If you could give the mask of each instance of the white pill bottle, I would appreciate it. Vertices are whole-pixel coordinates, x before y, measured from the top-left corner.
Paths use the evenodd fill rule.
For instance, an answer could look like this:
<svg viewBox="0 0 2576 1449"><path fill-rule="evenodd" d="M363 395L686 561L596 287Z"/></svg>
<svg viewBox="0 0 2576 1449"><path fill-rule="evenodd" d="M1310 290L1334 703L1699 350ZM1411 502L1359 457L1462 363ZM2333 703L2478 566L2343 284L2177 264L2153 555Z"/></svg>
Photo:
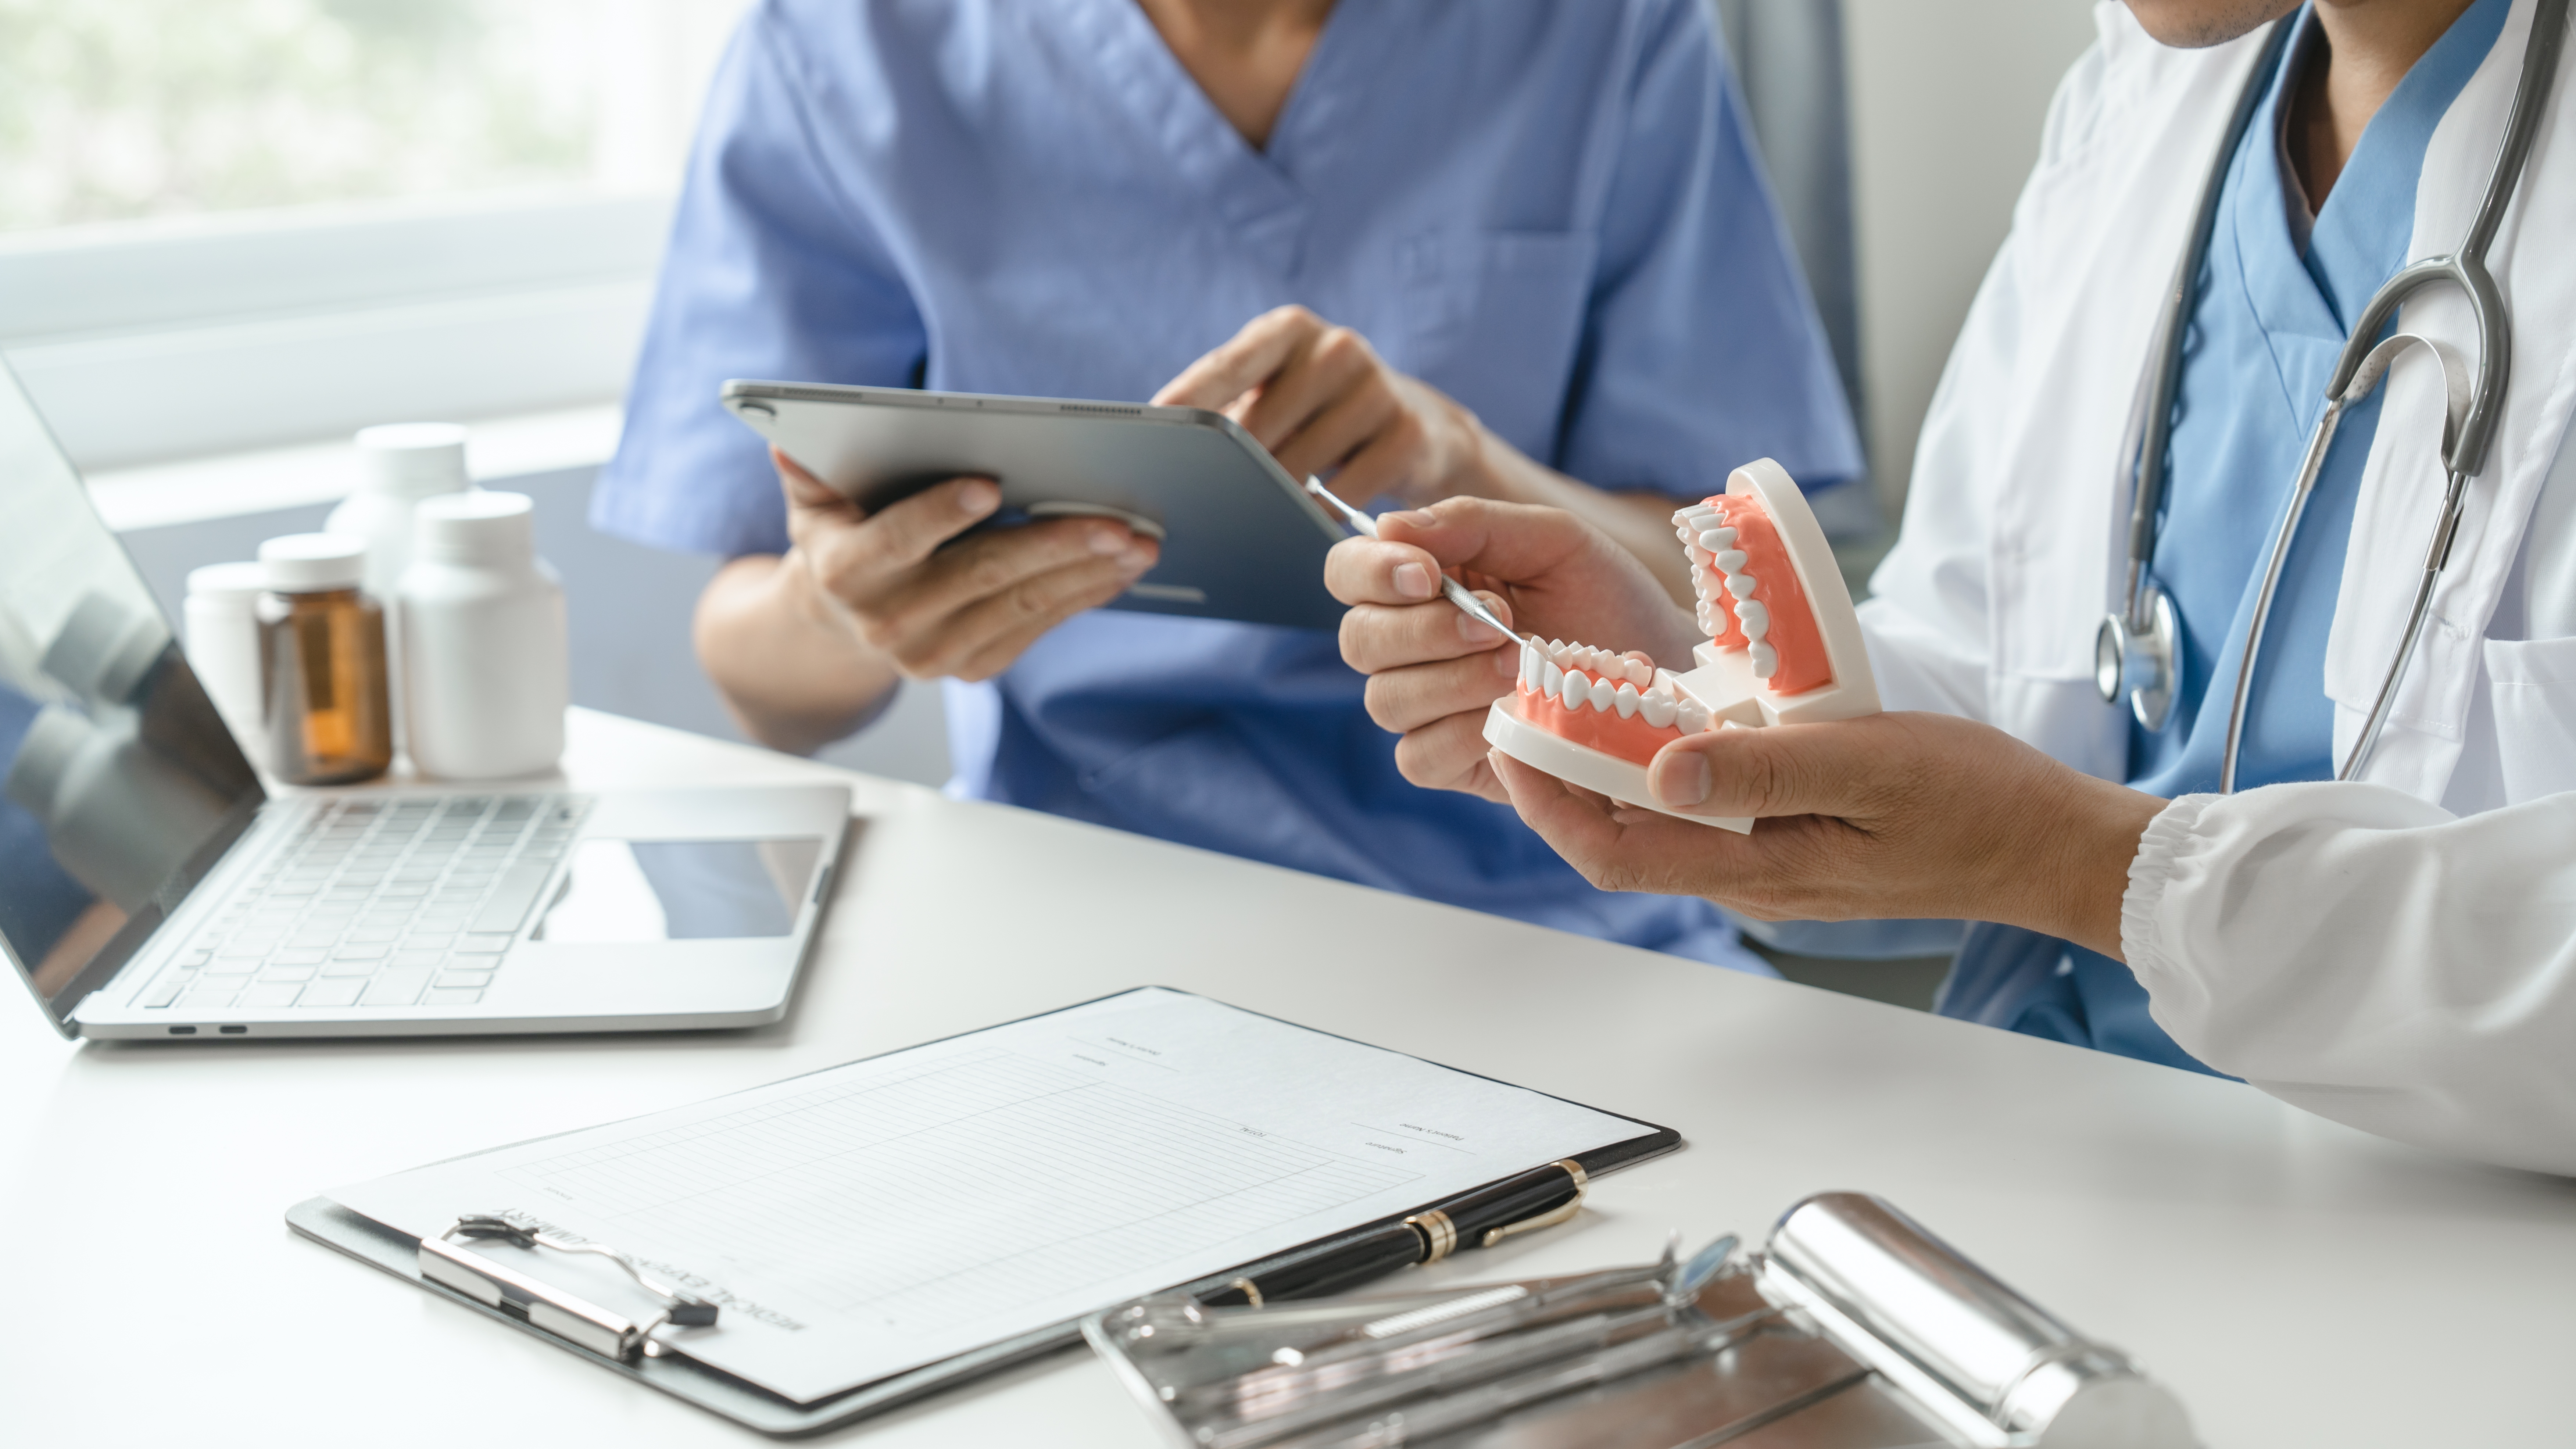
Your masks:
<svg viewBox="0 0 2576 1449"><path fill-rule="evenodd" d="M362 589L385 607L390 680L398 747L408 752L402 647L399 588L411 556L415 509L424 499L472 490L467 467L467 429L451 422L381 424L358 430L354 438L361 465L354 491L325 519L324 532L363 541L367 545Z"/></svg>
<svg viewBox="0 0 2576 1449"><path fill-rule="evenodd" d="M230 562L202 566L189 572L183 611L187 659L205 693L247 757L261 762L267 759L263 725L264 695L259 627L255 611L256 600L268 587L265 567L255 562Z"/></svg>
<svg viewBox="0 0 2576 1449"><path fill-rule="evenodd" d="M410 559L416 507L425 499L469 491L473 487L466 464L467 429L452 423L412 423L372 426L354 435L362 466L355 490L325 519L324 532L363 540L367 546L364 591L383 602L394 601Z"/></svg>
<svg viewBox="0 0 2576 1449"><path fill-rule="evenodd" d="M411 559L399 586L407 749L415 768L426 775L459 780L496 779L540 773L556 766L564 747L564 716L569 704L569 646L565 599L556 575L534 552L532 500L516 492L480 491L424 498L415 507Z"/></svg>

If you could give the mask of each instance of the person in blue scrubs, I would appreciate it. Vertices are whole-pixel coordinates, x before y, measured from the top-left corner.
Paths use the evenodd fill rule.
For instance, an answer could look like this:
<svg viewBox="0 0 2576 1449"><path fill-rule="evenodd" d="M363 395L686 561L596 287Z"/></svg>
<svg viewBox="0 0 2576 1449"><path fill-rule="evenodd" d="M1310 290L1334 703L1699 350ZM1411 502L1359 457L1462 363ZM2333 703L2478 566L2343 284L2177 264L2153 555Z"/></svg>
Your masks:
<svg viewBox="0 0 2576 1449"><path fill-rule="evenodd" d="M988 481L956 479L866 518L781 461L715 403L726 377L1189 403L1230 410L1296 474L1322 473L1351 501L1388 508L1464 493L1570 508L1667 570L1671 500L1717 491L1732 466L1769 454L1812 489L1857 477L1860 452L1820 330L1767 193L1734 89L1698 0L1303 0L771 2L749 14L711 88L617 452L593 499L597 526L654 545L730 556L698 606L697 653L749 733L803 751L865 726L905 677L944 679L958 795L1001 801L1721 964L1764 970L1705 901L1596 893L1500 804L1416 788L1421 762L1381 731L1330 634L1097 610L1153 565L1153 544L1103 519L1065 519L942 545L994 507Z"/></svg>
<svg viewBox="0 0 2576 1449"><path fill-rule="evenodd" d="M2163 731L2130 722L2130 787L2163 798L2217 790L2231 691L2249 632L2262 569L2352 319L2407 258L2424 155L2435 127L2498 38L2510 0L2475 0L2391 90L2336 173L2332 155L2304 154L2290 99L2321 75L2322 32L2306 11L2229 170L2211 243L2200 273L2168 450L2167 495L2153 568L2182 619L2181 685ZM2362 475L2385 394L2379 390L2344 416L2289 557L2252 685L2238 787L2333 778L2333 705L2323 689L2324 659ZM2180 1067L2206 1070L2149 1017L2147 993L2124 963L2022 927L1973 926L1938 1003L1944 1013Z"/></svg>

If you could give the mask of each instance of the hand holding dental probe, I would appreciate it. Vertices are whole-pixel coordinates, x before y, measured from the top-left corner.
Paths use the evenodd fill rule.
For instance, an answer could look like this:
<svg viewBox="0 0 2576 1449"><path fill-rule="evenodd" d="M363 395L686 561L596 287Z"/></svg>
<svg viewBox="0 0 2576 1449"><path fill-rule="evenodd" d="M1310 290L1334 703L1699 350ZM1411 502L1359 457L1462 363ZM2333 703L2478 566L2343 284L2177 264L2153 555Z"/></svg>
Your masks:
<svg viewBox="0 0 2576 1449"><path fill-rule="evenodd" d="M1398 737L1394 761L1405 779L1419 787L1462 790L1506 804L1509 797L1489 765L1481 732L1489 706L1519 685L1526 650L1448 601L1434 580L1450 575L1470 585L1495 615L1542 641L1550 636L1618 640L1651 665L1688 661L1698 634L1691 618L1631 550L1606 533L1559 509L1473 497L1457 497L1377 518L1379 538L1352 537L1335 546L1326 560L1326 585L1350 608L1339 631L1343 659L1368 679L1365 698L1371 720Z"/></svg>
<svg viewBox="0 0 2576 1449"><path fill-rule="evenodd" d="M1529 642L1506 624L1470 589L1444 572L1437 576L1442 594L1467 615L1493 629L1515 645ZM1326 487L1318 476L1309 475L1305 484L1306 491L1338 515L1346 525L1365 538L1378 539L1379 532L1375 518L1345 502Z"/></svg>

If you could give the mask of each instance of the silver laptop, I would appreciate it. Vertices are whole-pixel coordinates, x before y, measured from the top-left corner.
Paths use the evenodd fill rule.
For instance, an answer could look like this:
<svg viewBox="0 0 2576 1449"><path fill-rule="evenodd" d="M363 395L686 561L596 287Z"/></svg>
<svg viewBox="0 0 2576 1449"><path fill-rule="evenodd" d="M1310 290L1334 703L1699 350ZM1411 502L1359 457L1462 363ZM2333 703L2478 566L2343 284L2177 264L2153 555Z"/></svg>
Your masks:
<svg viewBox="0 0 2576 1449"><path fill-rule="evenodd" d="M849 826L850 792L835 786L577 793L501 787L432 791L363 789L270 796L206 696L151 594L15 380L0 366L0 946L65 1036L199 1039L726 1028L779 1020L817 927Z"/></svg>

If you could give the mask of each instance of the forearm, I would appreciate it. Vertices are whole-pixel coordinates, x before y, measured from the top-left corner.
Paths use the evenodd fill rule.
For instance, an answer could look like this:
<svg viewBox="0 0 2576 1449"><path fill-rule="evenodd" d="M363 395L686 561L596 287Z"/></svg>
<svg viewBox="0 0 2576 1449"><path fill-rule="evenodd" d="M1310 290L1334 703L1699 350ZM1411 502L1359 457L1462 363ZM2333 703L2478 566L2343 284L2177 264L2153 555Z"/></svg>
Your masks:
<svg viewBox="0 0 2576 1449"><path fill-rule="evenodd" d="M756 554L731 561L710 582L698 603L693 632L698 658L745 734L766 746L799 754L809 753L864 726L888 703L901 679L890 661L866 645L849 622L822 595L811 575L791 558Z"/></svg>
<svg viewBox="0 0 2576 1449"><path fill-rule="evenodd" d="M1502 501L1552 506L1574 514L1602 530L1645 565L1677 603L1687 605L1694 597L1687 556L1676 540L1672 523L1675 501L1661 494L1609 492L1586 484L1534 461L1478 423L1473 425L1476 447L1465 490Z"/></svg>
<svg viewBox="0 0 2576 1449"><path fill-rule="evenodd" d="M2576 922L2576 795L2557 795L2461 819L2386 787L2320 782L2175 801L2147 831L2126 897L2122 938L2158 1022L2199 1059L2318 1114L2452 1154L2569 1174L2576 1166Z"/></svg>

